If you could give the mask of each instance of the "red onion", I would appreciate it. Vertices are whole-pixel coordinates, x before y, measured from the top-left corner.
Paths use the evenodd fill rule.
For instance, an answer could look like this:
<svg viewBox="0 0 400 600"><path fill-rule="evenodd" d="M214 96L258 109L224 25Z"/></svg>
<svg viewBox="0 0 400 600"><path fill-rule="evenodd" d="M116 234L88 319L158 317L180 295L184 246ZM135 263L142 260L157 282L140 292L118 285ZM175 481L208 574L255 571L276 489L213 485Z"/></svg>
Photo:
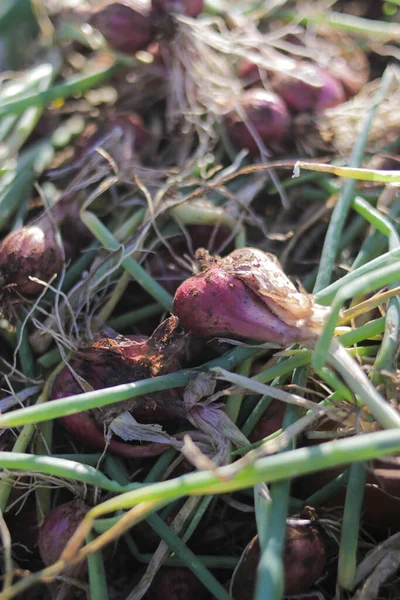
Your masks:
<svg viewBox="0 0 400 600"><path fill-rule="evenodd" d="M95 389L101 389L175 371L180 368L180 360L183 356L186 339L179 330L177 319L173 317L163 322L148 340L137 336L100 339L90 347L81 351L83 357L74 361L71 365L75 372L84 379ZM60 418L60 422L76 439L93 448L102 449L106 448L105 426L121 413L128 410L141 421L154 422L184 420L186 412L177 390L172 389L155 393L92 411L79 413ZM156 443L137 445L111 439L107 447L110 453L128 457L137 457L156 456L168 448L168 444ZM70 370L66 366L56 378L52 392L52 399L58 399L82 393L82 389Z"/></svg>
<svg viewBox="0 0 400 600"><path fill-rule="evenodd" d="M0 279L2 288L8 292L15 292L23 296L32 297L38 296L44 289L43 285L30 280L31 276L48 283L61 270L63 262L61 247L57 244L56 230L52 222L46 217L34 224L10 232L3 240L0 245Z"/></svg>
<svg viewBox="0 0 400 600"><path fill-rule="evenodd" d="M39 541L39 550L43 562L47 567L58 560L67 543L90 508L80 500L76 499L60 505L53 509L46 518L40 530Z"/></svg>
<svg viewBox="0 0 400 600"><path fill-rule="evenodd" d="M152 6L155 11L161 13L174 13L186 15L191 17L195 17L203 11L204 7L204 0L152 0Z"/></svg>
<svg viewBox="0 0 400 600"><path fill-rule="evenodd" d="M260 88L252 88L242 93L238 102L241 110L244 114L262 142L268 145L281 145L288 133L291 122L291 120L288 110L284 101L276 94ZM246 148L253 154L258 154L259 150L258 146L252 134L243 119L243 115L238 112L237 108L232 108L225 116L226 125L228 133L234 144L239 148Z"/></svg>
<svg viewBox="0 0 400 600"><path fill-rule="evenodd" d="M210 597L207 591L194 574L188 569L180 567L173 568L169 567L162 567L156 576L149 591L149 597L153 600L206 600Z"/></svg>
<svg viewBox="0 0 400 600"><path fill-rule="evenodd" d="M58 560L62 552L75 531L90 508L80 500L76 499L75 500L59 505L49 513L40 529L39 540L39 550L41 558L45 566L50 566ZM73 600L76 588L65 582L52 584L52 596L53 600ZM83 561L66 570L63 574L70 578L77 579L82 579L86 577L87 569L87 562Z"/></svg>
<svg viewBox="0 0 400 600"><path fill-rule="evenodd" d="M89 20L90 25L97 29L104 37L111 48L122 53L133 54L146 47L151 42L151 26L149 10L145 3L136 2L135 7L139 10L135 10L127 5L120 3L112 3L92 14Z"/></svg>
<svg viewBox="0 0 400 600"><path fill-rule="evenodd" d="M234 251L223 259L210 257L205 251L198 251L196 255L201 264L202 272L185 281L177 290L174 300L174 311L186 331L198 337L228 336L242 338L248 338L285 345L313 338L320 332L327 310L313 302L311 297L298 291L283 272L275 256L251 248Z"/></svg>
<svg viewBox="0 0 400 600"><path fill-rule="evenodd" d="M300 594L309 590L324 573L326 561L326 555L324 543L317 529L311 524L294 525L287 526L286 533L286 539L283 557L285 584L284 595ZM235 600L247 600L253 597L257 570L260 557L260 549L257 535L255 536L245 550L232 582L232 594Z"/></svg>
<svg viewBox="0 0 400 600"><path fill-rule="evenodd" d="M298 112L313 111L320 111L340 104L345 101L345 96L343 88L340 82L323 70L310 63L301 63L292 76L284 73L276 73L272 80L272 85L275 91L287 104L292 110Z"/></svg>

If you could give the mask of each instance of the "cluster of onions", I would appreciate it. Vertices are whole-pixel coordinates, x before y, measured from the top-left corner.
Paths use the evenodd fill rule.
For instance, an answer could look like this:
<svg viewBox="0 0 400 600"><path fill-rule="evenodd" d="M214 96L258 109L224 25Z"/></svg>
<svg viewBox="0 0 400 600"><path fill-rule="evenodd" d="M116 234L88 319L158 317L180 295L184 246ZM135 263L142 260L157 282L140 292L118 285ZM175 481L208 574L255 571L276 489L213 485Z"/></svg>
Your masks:
<svg viewBox="0 0 400 600"><path fill-rule="evenodd" d="M292 69L282 72L276 71L264 72L263 80L268 79L269 89L260 86L261 80L260 71L257 65L247 60L239 64L238 74L246 88L246 81L252 84L232 104L225 117L227 131L235 146L239 148L247 148L251 154L257 155L260 151L259 141L274 149L281 149L290 134L293 137L298 117L309 114L317 114L327 109L335 107L359 92L368 80L369 74L368 62L364 54L355 51L354 56L336 57L325 69L309 61L293 61Z"/></svg>

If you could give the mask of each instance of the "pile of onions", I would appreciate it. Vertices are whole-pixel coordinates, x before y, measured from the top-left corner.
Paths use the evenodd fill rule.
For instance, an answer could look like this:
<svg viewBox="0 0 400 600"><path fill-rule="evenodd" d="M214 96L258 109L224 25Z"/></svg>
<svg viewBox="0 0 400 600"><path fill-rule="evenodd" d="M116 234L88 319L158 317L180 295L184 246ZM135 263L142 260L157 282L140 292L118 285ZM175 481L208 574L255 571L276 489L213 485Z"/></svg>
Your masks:
<svg viewBox="0 0 400 600"><path fill-rule="evenodd" d="M257 154L256 136L273 149L276 144L282 145L287 137L288 129L291 125L291 114L294 118L295 136L302 136L302 120L312 115L318 119L318 113L322 114L327 109L338 106L361 91L369 78L369 64L366 55L351 43L351 48L342 49L334 43L331 48L333 57L322 67L310 61L302 60L293 60L292 68L286 71L272 70L266 71L247 59L240 61L237 68L237 74L247 89L236 101L240 108L236 115L236 129L231 125L232 110L226 119L227 131L235 146L239 148L246 148L253 154ZM265 110L263 124L258 123L262 120L260 103L256 109L253 97L262 96L261 92L267 94L276 93L275 103L283 113L282 104L288 113L286 126L281 130L276 127L276 120ZM242 114L247 113L247 118L251 127L247 127ZM269 86L268 91L260 86L261 80ZM264 100L265 108L268 104ZM279 109L275 108L274 114Z"/></svg>

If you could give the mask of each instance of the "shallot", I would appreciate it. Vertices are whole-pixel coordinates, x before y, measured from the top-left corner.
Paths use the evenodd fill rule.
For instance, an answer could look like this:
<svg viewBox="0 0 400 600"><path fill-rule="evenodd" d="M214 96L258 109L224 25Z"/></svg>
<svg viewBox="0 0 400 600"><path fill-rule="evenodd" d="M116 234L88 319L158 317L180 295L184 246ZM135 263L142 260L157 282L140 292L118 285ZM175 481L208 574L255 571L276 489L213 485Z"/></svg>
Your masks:
<svg viewBox="0 0 400 600"><path fill-rule="evenodd" d="M119 3L112 3L95 12L90 16L89 23L101 33L111 48L122 53L133 54L145 48L151 42L151 21L147 3L136 3L136 8L140 8L143 4L143 11L136 10L125 4Z"/></svg>
<svg viewBox="0 0 400 600"><path fill-rule="evenodd" d="M322 69L317 67L311 63L300 63L294 72L289 74L283 73L276 73L272 80L272 86L277 94L282 98L293 111L298 112L318 112L338 105L345 101L345 95L342 84L334 77Z"/></svg>
<svg viewBox="0 0 400 600"><path fill-rule="evenodd" d="M283 555L285 590L285 595L301 594L309 590L324 573L326 561L326 553L324 543L320 534L316 527L310 523L295 525L288 525L286 529L286 540ZM257 570L260 557L260 549L258 536L255 536L246 548L231 583L231 589L234 600L247 600L253 597Z"/></svg>
<svg viewBox="0 0 400 600"><path fill-rule="evenodd" d="M47 284L60 272L63 262L63 252L57 237L57 231L53 222L45 216L35 224L17 229L9 233L0 244L0 279L3 290L10 293L30 297L38 296L44 289L44 284L31 279L35 278Z"/></svg>
<svg viewBox="0 0 400 600"><path fill-rule="evenodd" d="M205 250L199 250L196 254L202 268L201 272L185 281L177 290L174 300L174 311L185 330L198 337L231 336L237 338L247 338L285 345L315 338L320 332L328 309L315 303L310 295L298 291L282 270L275 256L253 248L245 248L233 252L225 258L211 257Z"/></svg>
<svg viewBox="0 0 400 600"><path fill-rule="evenodd" d="M269 145L281 145L288 134L291 123L291 118L284 100L274 93L261 88L251 88L243 93L225 116L226 126L228 134L235 146L239 148L246 148L254 155L260 152L256 137L263 143Z"/></svg>

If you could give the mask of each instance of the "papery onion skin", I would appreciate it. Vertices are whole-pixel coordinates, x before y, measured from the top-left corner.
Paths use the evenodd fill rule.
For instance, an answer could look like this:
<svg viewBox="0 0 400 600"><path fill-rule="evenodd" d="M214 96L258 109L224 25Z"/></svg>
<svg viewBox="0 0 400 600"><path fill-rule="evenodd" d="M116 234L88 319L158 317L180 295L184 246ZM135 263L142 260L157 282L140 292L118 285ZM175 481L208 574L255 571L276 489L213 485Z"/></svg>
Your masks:
<svg viewBox="0 0 400 600"><path fill-rule="evenodd" d="M285 102L276 94L260 88L252 88L245 91L238 100L238 107L233 106L225 116L225 121L228 134L235 146L239 148L247 148L251 154L258 155L260 151L258 144L243 119L246 117L262 142L267 145L282 145L289 131L291 123L291 118ZM239 112L238 108L243 112L243 117Z"/></svg>
<svg viewBox="0 0 400 600"><path fill-rule="evenodd" d="M141 380L179 370L186 351L187 336L183 331L177 318L172 316L162 322L149 338L142 336L133 336L99 337L90 346L79 351L80 357L71 363L74 374L67 366L58 374L52 389L52 399L59 399L82 393L82 389L74 373L88 383L93 389L97 390ZM110 423L123 412L128 411L141 422L158 423L165 420L172 421L184 421L186 417L186 410L178 389L171 389L140 396L93 410L64 416L59 419L66 429L77 439L87 445L97 449L106 449L111 453L121 456L138 458L158 455L170 447L168 443L157 443L135 444L117 441L113 437L107 444L106 435Z"/></svg>
<svg viewBox="0 0 400 600"><path fill-rule="evenodd" d="M38 224L25 226L9 233L0 244L0 274L1 288L31 298L38 296L44 289L44 285L30 280L31 276L47 283L52 280L54 276L60 273L63 263L63 252L56 239L56 229L50 221L43 219Z"/></svg>
<svg viewBox="0 0 400 600"><path fill-rule="evenodd" d="M42 561L47 567L58 560L67 543L86 514L91 508L76 498L75 500L64 503L53 509L48 515L40 528L39 541L39 550Z"/></svg>
<svg viewBox="0 0 400 600"><path fill-rule="evenodd" d="M124 4L116 3L112 3L92 14L89 20L90 25L97 29L104 37L111 48L122 53L133 54L145 48L151 42L151 26L150 15L145 12L140 12Z"/></svg>

